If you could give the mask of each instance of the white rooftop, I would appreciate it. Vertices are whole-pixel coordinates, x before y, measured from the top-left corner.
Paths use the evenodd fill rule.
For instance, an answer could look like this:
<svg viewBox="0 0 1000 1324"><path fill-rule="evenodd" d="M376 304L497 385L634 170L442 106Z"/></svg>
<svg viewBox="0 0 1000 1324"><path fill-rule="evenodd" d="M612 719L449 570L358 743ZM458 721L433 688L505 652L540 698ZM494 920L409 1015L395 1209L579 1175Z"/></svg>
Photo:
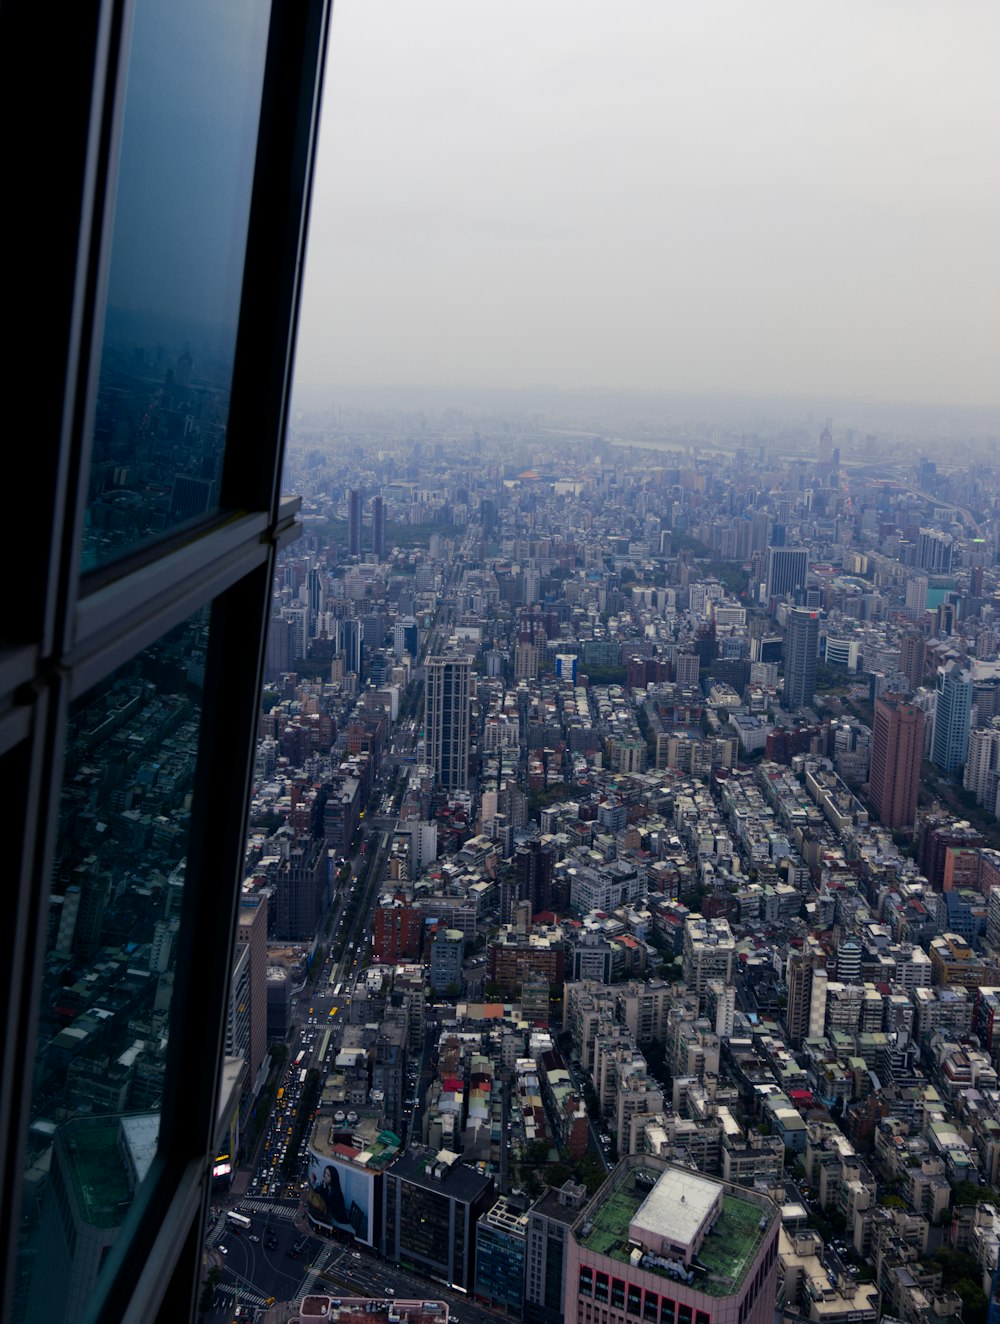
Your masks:
<svg viewBox="0 0 1000 1324"><path fill-rule="evenodd" d="M157 1151L160 1121L160 1113L148 1113L123 1117L120 1124L131 1159L137 1184L141 1184L148 1172Z"/></svg>
<svg viewBox="0 0 1000 1324"><path fill-rule="evenodd" d="M658 1245L663 1238L679 1246L690 1247L717 1206L723 1187L718 1183L694 1173L671 1168L664 1172L631 1221L631 1229L646 1233L641 1239L648 1245Z"/></svg>

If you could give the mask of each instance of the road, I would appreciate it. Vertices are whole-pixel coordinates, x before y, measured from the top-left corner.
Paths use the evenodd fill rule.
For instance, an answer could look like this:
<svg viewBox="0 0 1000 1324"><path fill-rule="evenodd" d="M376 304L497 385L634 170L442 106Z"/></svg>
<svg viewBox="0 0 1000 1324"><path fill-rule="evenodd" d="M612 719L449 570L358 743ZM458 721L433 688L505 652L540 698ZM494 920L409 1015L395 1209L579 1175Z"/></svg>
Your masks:
<svg viewBox="0 0 1000 1324"><path fill-rule="evenodd" d="M308 1066L324 1074L340 1047L343 1025L348 1019L356 979L364 966L372 919L397 821L392 811L402 795L401 785L389 796L401 765L420 756L420 720L401 722L383 766L386 777L371 796L360 849L351 856L348 880L336 889L331 909L330 938L310 980L293 1003L290 1064L301 1051L305 1055L293 1074ZM271 1298L292 1299L309 1290L318 1273L337 1262L353 1294L368 1295L380 1291L415 1297L427 1297L430 1285L367 1256L359 1278L360 1260L337 1244L308 1237L301 1262L289 1254L300 1235L291 1220L301 1211L297 1200L275 1202L250 1191L232 1206L253 1219L252 1233L241 1235L227 1225L224 1208L216 1218L208 1238L206 1254L221 1270L222 1280L216 1295L219 1309L208 1318L231 1318L234 1303L262 1306ZM254 1161L259 1190L274 1186L277 1157L266 1148L275 1146L274 1119L261 1132L261 1147ZM441 598L430 638L435 651L454 618L455 606ZM431 1026L420 1061L418 1096L421 1101L430 1078ZM294 1126L298 1093L290 1106L289 1071L284 1072L286 1112L279 1123ZM486 1311L465 1315L478 1324L497 1318ZM452 564L446 581L450 586L461 574L460 565ZM281 1186L288 1196L296 1195L298 1177ZM418 1102L412 1128L418 1132L420 1106ZM450 1301L459 1308L466 1302L453 1294ZM327 1029L330 1033L326 1054L322 1052ZM331 948L340 950L337 958L330 957Z"/></svg>
<svg viewBox="0 0 1000 1324"><path fill-rule="evenodd" d="M589 1151L600 1160L606 1172L610 1172L614 1165L611 1160L608 1152L600 1142L600 1129L603 1129L603 1123L596 1124L588 1112ZM586 1072L574 1062L570 1061L568 1067L571 1079L578 1092L584 1095L587 1082Z"/></svg>
<svg viewBox="0 0 1000 1324"><path fill-rule="evenodd" d="M293 1206L272 1204L267 1213L249 1207L255 1205L264 1206L266 1202L249 1200L240 1208L252 1218L251 1234L237 1233L227 1226L223 1213L209 1232L207 1258L221 1269L221 1280L216 1292L217 1307L205 1317L213 1321L233 1319L233 1305L240 1303L260 1307L271 1297L277 1300L292 1299L301 1295L309 1274L309 1264L323 1250L324 1242L309 1236L300 1256L293 1258L290 1253L301 1235L292 1222ZM271 1229L278 1246L269 1251L264 1244L267 1228ZM255 1242L250 1236L262 1238Z"/></svg>
<svg viewBox="0 0 1000 1324"><path fill-rule="evenodd" d="M437 1282L412 1274L393 1264L382 1262L371 1254L342 1249L328 1264L321 1279L330 1283L333 1290L339 1289L352 1295L396 1297L406 1299L440 1300L448 1304L450 1313L458 1317L460 1324L497 1324L498 1319L509 1321L509 1317L474 1301L467 1295L445 1287Z"/></svg>

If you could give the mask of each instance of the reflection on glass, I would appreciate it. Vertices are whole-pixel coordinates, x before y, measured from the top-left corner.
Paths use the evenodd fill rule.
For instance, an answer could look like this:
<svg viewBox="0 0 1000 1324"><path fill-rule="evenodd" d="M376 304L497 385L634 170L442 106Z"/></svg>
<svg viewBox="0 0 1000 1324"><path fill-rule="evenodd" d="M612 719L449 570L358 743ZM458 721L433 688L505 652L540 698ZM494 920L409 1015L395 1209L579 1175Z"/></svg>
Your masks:
<svg viewBox="0 0 1000 1324"><path fill-rule="evenodd" d="M135 7L129 62L83 552L84 570L102 566L217 509L241 290L270 4L257 0L171 0L170 5L140 0Z"/></svg>
<svg viewBox="0 0 1000 1324"><path fill-rule="evenodd" d="M156 1153L201 711L201 689L208 632L206 609L89 692L74 708L68 726L39 1023L34 1061L24 1064L34 1081L21 1229L16 1319L74 1321L84 1308L137 1189Z"/></svg>

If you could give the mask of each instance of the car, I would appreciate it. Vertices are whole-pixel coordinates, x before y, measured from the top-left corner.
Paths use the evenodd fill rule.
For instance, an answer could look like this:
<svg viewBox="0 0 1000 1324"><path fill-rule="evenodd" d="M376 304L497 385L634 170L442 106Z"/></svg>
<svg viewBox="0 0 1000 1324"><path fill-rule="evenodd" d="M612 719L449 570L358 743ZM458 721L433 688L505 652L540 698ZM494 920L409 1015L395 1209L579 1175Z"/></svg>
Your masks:
<svg viewBox="0 0 1000 1324"><path fill-rule="evenodd" d="M260 1238L258 1235L250 1233L247 1239L253 1242L260 1242Z"/></svg>
<svg viewBox="0 0 1000 1324"><path fill-rule="evenodd" d="M228 1249L226 1245L219 1243L217 1249L224 1255L228 1255Z"/></svg>

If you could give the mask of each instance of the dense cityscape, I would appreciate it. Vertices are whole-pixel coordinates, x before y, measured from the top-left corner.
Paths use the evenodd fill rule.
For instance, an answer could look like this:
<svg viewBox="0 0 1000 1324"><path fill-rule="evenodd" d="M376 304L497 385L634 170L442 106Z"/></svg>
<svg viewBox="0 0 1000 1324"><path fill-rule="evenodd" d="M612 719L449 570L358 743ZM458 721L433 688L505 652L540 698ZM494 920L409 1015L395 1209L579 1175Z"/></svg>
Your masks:
<svg viewBox="0 0 1000 1324"><path fill-rule="evenodd" d="M301 533L278 555L226 1043L225 1142L216 1159L203 1306L209 1319L365 1313L380 1296L392 1318L623 1321L847 1324L985 1322L1000 1249L1000 1032L993 1029L1000 998L1000 595L1000 488L991 466L831 426L620 440L539 416L334 412L298 416L285 472ZM74 1163L121 1154L124 1170L101 1177L128 1203L129 1169L149 1149L168 1046L165 1016L182 895L187 817L183 771L194 762L198 679L210 626L199 616L154 649L77 716L62 818L73 834L55 907L44 1074L72 1110ZM110 740L130 773L110 779L94 753ZM34 1137L41 1181L51 1142L41 1105Z"/></svg>
<svg viewBox="0 0 1000 1324"><path fill-rule="evenodd" d="M1000 1324L1000 475L995 352L999 10L992 6L602 3L598 0L296 0L100 0L60 11L14 3L5 26L10 175L31 208L11 208L9 488L19 506L0 648L0 761L12 830L0 994L0 1324ZM24 109L24 75L42 49L47 73Z"/></svg>

